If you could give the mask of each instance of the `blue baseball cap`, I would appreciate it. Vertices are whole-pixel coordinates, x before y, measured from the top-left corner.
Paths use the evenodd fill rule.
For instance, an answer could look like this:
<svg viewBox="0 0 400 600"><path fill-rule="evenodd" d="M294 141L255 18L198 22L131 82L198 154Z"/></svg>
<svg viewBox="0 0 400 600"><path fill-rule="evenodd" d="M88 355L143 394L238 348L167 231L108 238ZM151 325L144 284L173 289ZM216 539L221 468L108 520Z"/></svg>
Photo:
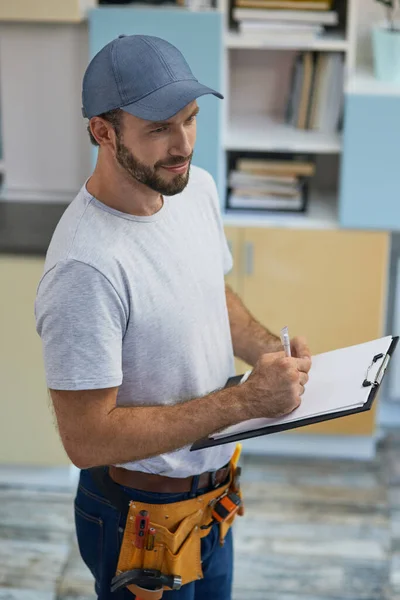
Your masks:
<svg viewBox="0 0 400 600"><path fill-rule="evenodd" d="M83 79L82 98L82 115L88 119L114 109L121 109L139 118L152 121L161 121L169 119L191 102L202 95L212 94L223 100L220 93L198 82L182 54L176 47L161 38L143 35L121 35L101 49L88 65Z"/></svg>

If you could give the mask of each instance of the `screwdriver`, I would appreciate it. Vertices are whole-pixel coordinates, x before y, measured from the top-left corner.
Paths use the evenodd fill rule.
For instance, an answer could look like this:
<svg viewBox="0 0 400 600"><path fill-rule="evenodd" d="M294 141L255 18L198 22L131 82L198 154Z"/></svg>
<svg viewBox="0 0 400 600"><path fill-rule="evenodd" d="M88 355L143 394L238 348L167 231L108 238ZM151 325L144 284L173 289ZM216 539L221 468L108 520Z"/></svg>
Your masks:
<svg viewBox="0 0 400 600"><path fill-rule="evenodd" d="M154 549L155 541L156 529L152 527L150 527L148 531L148 535L147 542L146 550L151 551Z"/></svg>
<svg viewBox="0 0 400 600"><path fill-rule="evenodd" d="M231 466L234 468L232 469L236 469L241 453L242 449L242 445L241 443L237 443L234 453L231 459Z"/></svg>
<svg viewBox="0 0 400 600"><path fill-rule="evenodd" d="M135 525L135 544L136 548L143 550L145 546L145 542L147 533L149 528L149 515L148 511L143 510L136 516Z"/></svg>

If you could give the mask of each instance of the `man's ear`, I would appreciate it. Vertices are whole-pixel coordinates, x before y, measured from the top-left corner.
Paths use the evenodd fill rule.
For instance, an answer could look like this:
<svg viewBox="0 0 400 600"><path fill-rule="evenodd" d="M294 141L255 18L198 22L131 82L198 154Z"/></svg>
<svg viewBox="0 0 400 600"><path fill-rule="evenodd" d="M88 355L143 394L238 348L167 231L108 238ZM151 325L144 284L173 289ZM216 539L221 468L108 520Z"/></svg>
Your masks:
<svg viewBox="0 0 400 600"><path fill-rule="evenodd" d="M94 138L100 146L112 146L115 150L116 135L114 129L110 123L104 119L96 116L90 119L89 124L90 130Z"/></svg>

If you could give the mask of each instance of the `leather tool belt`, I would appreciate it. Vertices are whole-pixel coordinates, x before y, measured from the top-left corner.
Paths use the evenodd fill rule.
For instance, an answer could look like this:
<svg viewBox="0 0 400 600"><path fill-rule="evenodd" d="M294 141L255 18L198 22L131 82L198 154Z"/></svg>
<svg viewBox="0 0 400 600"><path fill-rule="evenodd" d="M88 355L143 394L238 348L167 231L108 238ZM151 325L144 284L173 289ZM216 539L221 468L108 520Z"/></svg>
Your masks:
<svg viewBox="0 0 400 600"><path fill-rule="evenodd" d="M225 475L229 474L228 480L217 488L188 500L167 504L151 504L129 500L124 505L127 518L115 576L112 582L111 591L115 591L121 587L126 587L141 600L158 600L162 597L164 589L177 589L181 586L204 577L201 562L201 538L208 535L211 527L218 523L220 544L224 545L224 540L237 514L243 514L242 498L239 483L240 467L237 467L238 451L234 460L225 470ZM138 544L140 514L147 514L147 526L149 531L154 533L151 544ZM106 495L121 511L123 502L117 490L118 485L112 482L116 488ZM209 484L210 473L200 475L199 489L202 475L204 475L203 487ZM179 485L187 488L180 491L189 491L189 477L186 483L183 479ZM96 472L94 478L99 483L99 469L91 469ZM119 477L120 473L110 470L110 475ZM133 479L138 473L127 474ZM161 485L155 491L165 491ZM164 485L170 486L175 484L170 481ZM144 477L141 485L145 485ZM169 478L160 477L164 480Z"/></svg>
<svg viewBox="0 0 400 600"><path fill-rule="evenodd" d="M148 492L167 493L183 493L191 491L193 477L179 478L172 478L159 475L136 471L130 471L121 467L109 466L109 474L112 480L121 485ZM216 471L202 473L199 477L197 485L197 489L219 486L227 480L230 470L230 463Z"/></svg>

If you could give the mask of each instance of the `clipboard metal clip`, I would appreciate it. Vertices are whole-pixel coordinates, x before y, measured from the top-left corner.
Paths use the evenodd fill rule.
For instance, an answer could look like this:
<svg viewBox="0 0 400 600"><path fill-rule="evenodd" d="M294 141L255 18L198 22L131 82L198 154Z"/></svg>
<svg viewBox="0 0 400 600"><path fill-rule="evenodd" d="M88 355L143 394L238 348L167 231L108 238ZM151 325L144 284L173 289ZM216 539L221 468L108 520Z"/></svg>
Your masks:
<svg viewBox="0 0 400 600"><path fill-rule="evenodd" d="M380 353L380 354L375 355L369 367L368 366L366 377L363 382L362 386L365 387L375 386L375 387L379 386L382 380L388 364L390 359L390 354L383 355L385 354ZM371 381L368 379L369 373L371 369L376 362L383 357L385 357L377 373L375 381Z"/></svg>

